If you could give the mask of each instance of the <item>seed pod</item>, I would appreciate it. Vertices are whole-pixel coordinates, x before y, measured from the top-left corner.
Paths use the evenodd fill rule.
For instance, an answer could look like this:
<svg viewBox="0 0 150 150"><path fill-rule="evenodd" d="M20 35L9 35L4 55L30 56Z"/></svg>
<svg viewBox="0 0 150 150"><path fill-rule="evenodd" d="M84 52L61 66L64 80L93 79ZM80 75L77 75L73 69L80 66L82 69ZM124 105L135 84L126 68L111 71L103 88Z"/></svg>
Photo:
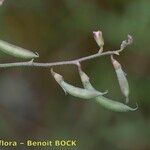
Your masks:
<svg viewBox="0 0 150 150"><path fill-rule="evenodd" d="M29 59L36 58L40 56L36 53L34 53L30 51L20 47L16 46L4 41L0 40L0 50L7 54L11 55L15 57Z"/></svg>
<svg viewBox="0 0 150 150"><path fill-rule="evenodd" d="M96 90L91 84L89 80L89 78L86 74L86 73L83 72L80 66L79 65L78 69L81 79L81 81L83 85L84 88L86 89L95 91ZM99 92L103 95L104 95L108 93L108 90L104 91L106 92Z"/></svg>
<svg viewBox="0 0 150 150"><path fill-rule="evenodd" d="M132 108L122 103L109 99L103 96L97 96L99 97L95 97L96 102L100 104L102 106L110 110L117 112L125 112L137 110L138 106L136 108ZM79 72L81 79L83 85L86 89L95 90L95 89L91 84L89 80L89 77L80 69L82 68L79 68Z"/></svg>
<svg viewBox="0 0 150 150"><path fill-rule="evenodd" d="M100 31L93 31L93 35L96 42L101 49L104 45L104 40L102 34L102 32Z"/></svg>
<svg viewBox="0 0 150 150"><path fill-rule="evenodd" d="M97 103L101 104L102 106L108 109L112 110L116 112L123 112L134 111L138 109L138 107L137 103L135 108L132 108L124 104L117 101L112 100L107 98L103 96L100 96L95 98Z"/></svg>
<svg viewBox="0 0 150 150"><path fill-rule="evenodd" d="M55 79L58 83L63 89L66 93L68 93L73 96L85 99L91 99L96 97L103 94L99 93L101 92L90 90L84 89L77 87L73 86L70 84L66 83L63 79L63 77L55 72L51 69L51 72Z"/></svg>
<svg viewBox="0 0 150 150"><path fill-rule="evenodd" d="M129 85L125 74L123 70L122 69L121 65L118 61L113 58L113 56L111 56L111 60L115 70L117 77L120 87L122 93L126 98L126 103L130 102L129 101Z"/></svg>

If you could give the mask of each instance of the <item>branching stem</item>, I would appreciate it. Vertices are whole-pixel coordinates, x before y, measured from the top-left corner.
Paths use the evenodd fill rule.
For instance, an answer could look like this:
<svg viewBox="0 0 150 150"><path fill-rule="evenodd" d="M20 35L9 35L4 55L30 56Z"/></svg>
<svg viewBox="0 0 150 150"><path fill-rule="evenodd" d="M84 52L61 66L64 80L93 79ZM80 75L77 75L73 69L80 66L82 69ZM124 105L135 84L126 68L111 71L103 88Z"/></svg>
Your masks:
<svg viewBox="0 0 150 150"><path fill-rule="evenodd" d="M61 61L48 63L44 63L34 62L34 59L31 60L26 62L20 62L10 63L6 63L0 64L0 68L17 67L23 67L21 66L30 67L50 67L54 66L67 65L77 65L78 67L79 63L80 63L84 61L90 60L98 57L109 55L119 55L119 53L123 51L126 47L126 46L131 44L133 41L132 37L129 35L127 36L127 40L125 40L121 43L120 48L119 50L109 51L102 52L103 48L102 46L101 48L98 52L98 53L91 55L87 56L72 60L65 61Z"/></svg>
<svg viewBox="0 0 150 150"><path fill-rule="evenodd" d="M25 62L21 62L9 63L0 64L0 68L16 67L23 67L21 66L30 67L49 67L63 65L77 65L78 62L81 62L93 59L99 57L107 55L111 55L115 54L119 55L119 52L123 51L121 50L122 51L118 50L114 50L116 51L108 51L100 53L98 53L91 55L79 58L80 59L77 59L66 61L53 62L49 63L43 63L33 62L33 60Z"/></svg>

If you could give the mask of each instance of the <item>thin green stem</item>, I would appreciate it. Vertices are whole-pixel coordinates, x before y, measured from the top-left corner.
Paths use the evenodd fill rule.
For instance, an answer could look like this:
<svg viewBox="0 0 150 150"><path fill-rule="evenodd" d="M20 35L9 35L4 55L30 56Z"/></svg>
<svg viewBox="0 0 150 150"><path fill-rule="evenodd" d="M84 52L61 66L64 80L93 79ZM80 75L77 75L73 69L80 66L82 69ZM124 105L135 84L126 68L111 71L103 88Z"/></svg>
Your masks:
<svg viewBox="0 0 150 150"><path fill-rule="evenodd" d="M118 56L119 52L122 52L119 50L115 50L117 51L107 51L102 53L98 53L91 55L87 56L72 60L66 61L55 62L47 63L43 63L33 62L33 60L25 62L21 62L9 63L0 64L0 68L16 67L23 67L21 66L30 67L50 67L54 66L67 65L77 65L78 62L81 62L93 59L99 57L103 56L117 54Z"/></svg>

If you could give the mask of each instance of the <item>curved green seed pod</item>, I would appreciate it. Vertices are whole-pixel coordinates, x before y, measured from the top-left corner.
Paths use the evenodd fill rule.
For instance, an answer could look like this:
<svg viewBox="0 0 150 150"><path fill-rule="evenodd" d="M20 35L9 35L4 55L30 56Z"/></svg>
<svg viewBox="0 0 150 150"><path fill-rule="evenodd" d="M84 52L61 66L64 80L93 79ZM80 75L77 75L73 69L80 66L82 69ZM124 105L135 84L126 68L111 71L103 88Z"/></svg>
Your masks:
<svg viewBox="0 0 150 150"><path fill-rule="evenodd" d="M110 110L117 112L124 112L133 111L138 109L138 105L136 108L132 108L122 103L109 99L103 96L99 96L95 98L96 102L100 104L102 106ZM79 72L81 79L83 85L86 89L95 90L95 89L91 84L89 80L89 77L80 69L82 68L79 68Z"/></svg>
<svg viewBox="0 0 150 150"><path fill-rule="evenodd" d="M91 99L96 97L100 95L102 95L102 93L99 93L101 92L85 89L84 89L77 87L73 86L70 84L66 83L63 79L63 77L55 72L51 69L51 72L55 79L58 83L63 89L65 92L66 93L68 93L73 96L85 99Z"/></svg>
<svg viewBox="0 0 150 150"><path fill-rule="evenodd" d="M97 91L91 84L89 80L89 78L86 74L86 73L83 72L81 68L82 67L78 67L79 75L80 73L81 81L82 83L84 88L90 90ZM108 93L108 90L104 91L106 92L100 92L102 96L103 95L104 95Z"/></svg>
<svg viewBox="0 0 150 150"><path fill-rule="evenodd" d="M122 103L109 99L103 96L100 96L95 98L97 103L101 104L102 106L110 110L112 110L116 112L123 112L134 111L138 109L138 107L137 103L135 108L132 108Z"/></svg>
<svg viewBox="0 0 150 150"><path fill-rule="evenodd" d="M78 87L72 86L72 85L67 83L63 81L60 83L61 87L63 87L66 91L66 92L72 95L73 96L85 99L91 99L101 95L101 93L97 91L95 91L84 89Z"/></svg>
<svg viewBox="0 0 150 150"><path fill-rule="evenodd" d="M36 58L40 56L36 53L34 53L30 51L20 47L16 46L4 41L0 40L0 51L2 51L7 54L11 55L15 57L29 59Z"/></svg>
<svg viewBox="0 0 150 150"><path fill-rule="evenodd" d="M119 84L122 94L126 97L126 103L130 102L129 101L129 85L125 74L123 70L122 69L121 65L118 61L113 58L113 56L111 56L111 60L115 70Z"/></svg>

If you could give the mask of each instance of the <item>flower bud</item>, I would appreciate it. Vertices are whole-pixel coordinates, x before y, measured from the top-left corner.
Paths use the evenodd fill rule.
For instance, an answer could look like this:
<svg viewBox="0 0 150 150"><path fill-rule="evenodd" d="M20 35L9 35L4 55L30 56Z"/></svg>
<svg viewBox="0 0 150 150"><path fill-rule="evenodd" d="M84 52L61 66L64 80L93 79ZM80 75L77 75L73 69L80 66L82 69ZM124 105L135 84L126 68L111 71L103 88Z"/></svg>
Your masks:
<svg viewBox="0 0 150 150"><path fill-rule="evenodd" d="M133 39L131 35L127 35L127 40L122 41L122 42L120 46L121 51L122 50L128 45L132 44L133 43Z"/></svg>
<svg viewBox="0 0 150 150"><path fill-rule="evenodd" d="M93 35L96 42L101 49L104 45L104 41L103 39L102 32L100 31L93 31Z"/></svg>

